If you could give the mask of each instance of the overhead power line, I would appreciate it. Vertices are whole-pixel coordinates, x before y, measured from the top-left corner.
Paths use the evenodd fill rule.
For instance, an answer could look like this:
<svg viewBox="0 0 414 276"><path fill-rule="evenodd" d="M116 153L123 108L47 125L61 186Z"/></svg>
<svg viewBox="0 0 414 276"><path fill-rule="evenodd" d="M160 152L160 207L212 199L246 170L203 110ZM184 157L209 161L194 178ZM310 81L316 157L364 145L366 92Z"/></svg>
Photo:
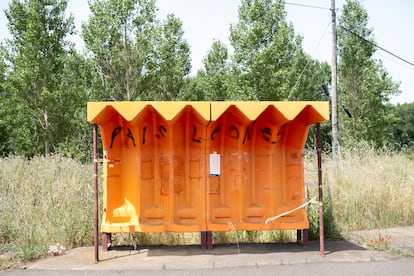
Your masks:
<svg viewBox="0 0 414 276"><path fill-rule="evenodd" d="M285 2L285 4L290 5L305 7L310 8L319 9L326 10L330 10L330 8L320 7L321 6L316 6L301 4L297 3Z"/></svg>
<svg viewBox="0 0 414 276"><path fill-rule="evenodd" d="M414 67L414 63L411 62L403 58L380 46L376 43L368 40L361 36L357 34L343 26L338 26L343 29L347 32L370 44L379 49L380 49L385 52L406 63Z"/></svg>
<svg viewBox="0 0 414 276"><path fill-rule="evenodd" d="M308 60L301 72L299 76L291 90L290 94L289 92L288 100L290 100L291 97L294 90L298 84L304 72L309 64L311 60L312 59L308 59ZM331 23L330 21L327 26L318 43L314 49L314 53L320 45L327 32L328 28Z"/></svg>

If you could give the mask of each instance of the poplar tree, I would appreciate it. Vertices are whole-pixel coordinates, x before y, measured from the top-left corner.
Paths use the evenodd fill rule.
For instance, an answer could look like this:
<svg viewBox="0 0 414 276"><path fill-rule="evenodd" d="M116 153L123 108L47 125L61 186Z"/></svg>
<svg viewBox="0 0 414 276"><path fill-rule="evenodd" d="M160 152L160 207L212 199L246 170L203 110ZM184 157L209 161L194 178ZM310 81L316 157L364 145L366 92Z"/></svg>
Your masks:
<svg viewBox="0 0 414 276"><path fill-rule="evenodd" d="M50 154L64 138L62 125L58 123L64 113L70 117L70 113L77 110L76 106L66 104L66 99L73 99L67 93L67 89L61 86L65 61L72 47L66 37L74 32L73 16L65 17L65 11L67 4L67 0L13 0L5 11L8 22L8 29L12 37L5 42L5 60L8 67L4 90L3 102L6 106L7 111L5 115L8 123L8 145L11 152L23 154L30 156L36 154Z"/></svg>
<svg viewBox="0 0 414 276"><path fill-rule="evenodd" d="M166 19L161 25L157 33L155 48L154 58L152 67L155 73L153 78L149 98L157 100L173 100L178 98L185 82L184 78L190 73L191 69L190 47L187 42L183 37L184 33L181 20L173 15L169 14Z"/></svg>
<svg viewBox="0 0 414 276"><path fill-rule="evenodd" d="M291 69L295 58L298 54L298 51L301 46L301 38L295 35L293 26L287 22L286 17L285 4L283 0L242 0L239 10L239 21L230 27L230 42L234 49L233 64L232 70L233 80L237 82L238 91L233 91L234 97L239 97L247 99L266 100L279 100L286 99L295 82L295 72Z"/></svg>
<svg viewBox="0 0 414 276"><path fill-rule="evenodd" d="M158 99L169 100L174 99L178 96L184 82L183 78L190 72L191 67L190 52L188 44L183 38L182 22L172 15L168 15L164 22L159 22L156 17L156 9L155 0L92 0L89 4L91 14L88 20L82 27L82 35L88 52L91 68L93 84L92 88L94 97L99 100L145 100Z"/></svg>
<svg viewBox="0 0 414 276"><path fill-rule="evenodd" d="M347 0L343 7L342 14L339 19L338 34L338 50L339 58L338 69L339 107L341 107L339 114L339 127L344 145L352 145L360 141L366 141L376 146L381 146L390 140L392 132L391 127L394 120L390 102L390 96L398 94L399 85L393 81L380 61L374 58L374 54L376 50L373 33L373 29L368 27L368 14L359 1Z"/></svg>

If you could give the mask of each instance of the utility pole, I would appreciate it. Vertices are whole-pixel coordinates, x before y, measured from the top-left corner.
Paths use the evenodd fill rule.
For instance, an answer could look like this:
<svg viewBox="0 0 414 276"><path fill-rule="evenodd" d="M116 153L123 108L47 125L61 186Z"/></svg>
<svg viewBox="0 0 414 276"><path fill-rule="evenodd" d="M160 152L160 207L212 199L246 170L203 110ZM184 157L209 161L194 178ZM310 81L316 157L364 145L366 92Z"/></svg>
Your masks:
<svg viewBox="0 0 414 276"><path fill-rule="evenodd" d="M336 161L339 156L338 128L338 122L337 99L337 36L336 19L335 0L331 0L332 24L332 63L331 68L332 66L331 79L331 109L332 131L332 152L333 160Z"/></svg>

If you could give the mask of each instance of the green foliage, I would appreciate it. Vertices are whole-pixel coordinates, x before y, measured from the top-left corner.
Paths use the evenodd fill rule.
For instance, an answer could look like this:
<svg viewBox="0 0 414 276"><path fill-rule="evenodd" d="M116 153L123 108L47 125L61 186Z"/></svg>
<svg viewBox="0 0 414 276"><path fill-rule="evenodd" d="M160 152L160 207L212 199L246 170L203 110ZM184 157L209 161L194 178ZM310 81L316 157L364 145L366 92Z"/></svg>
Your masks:
<svg viewBox="0 0 414 276"><path fill-rule="evenodd" d="M271 100L280 100L287 99L296 82L301 70L306 62L301 62L303 55L301 47L302 38L295 35L293 26L287 22L286 17L285 4L283 0L263 0L259 1L247 0L243 0L239 9L239 22L230 28L230 40L234 50L233 65L232 70L233 76L232 80L236 83L237 91L233 91L232 97L237 95L244 94L240 99Z"/></svg>
<svg viewBox="0 0 414 276"><path fill-rule="evenodd" d="M148 97L149 99L160 100L172 100L177 99L184 84L184 77L189 74L191 67L190 49L188 44L183 37L184 33L181 21L173 15L168 15L167 18L162 25L158 33L158 37L156 41L154 66L155 76L153 80L152 79L151 93Z"/></svg>
<svg viewBox="0 0 414 276"><path fill-rule="evenodd" d="M6 71L7 67L4 59L5 53L4 55L5 49L0 43L0 100L1 98L0 105L0 156L5 153L10 151L9 150L7 141L9 140L9 126L6 119L6 110L7 108L5 102L6 96L6 92L5 88L6 84Z"/></svg>
<svg viewBox="0 0 414 276"><path fill-rule="evenodd" d="M205 72L201 71L197 72L196 76L192 76L184 78L184 82L182 88L178 97L181 100L193 101L197 101L206 100L205 95L205 88L207 84L205 82Z"/></svg>
<svg viewBox="0 0 414 276"><path fill-rule="evenodd" d="M114 0L94 0L89 3L91 14L88 20L82 27L82 34L89 54L93 82L92 87L94 98L98 100L169 100L177 98L184 83L184 78L190 71L191 67L190 52L188 44L183 38L182 22L173 15L168 15L166 20L161 24L156 18L155 0L128 0L124 1Z"/></svg>
<svg viewBox="0 0 414 276"><path fill-rule="evenodd" d="M414 103L405 103L407 104L398 105L393 108L393 115L397 118L392 128L392 139L391 143L394 147L398 148L405 147L414 147Z"/></svg>
<svg viewBox="0 0 414 276"><path fill-rule="evenodd" d="M88 87L90 87L90 74L88 64L84 57L72 50L65 58L65 65L62 71L62 80L60 84L60 90L65 92L60 95L60 102L70 109L62 113L56 114L53 121L59 130L59 137L55 137L57 142L52 151L68 157L72 157L85 162L92 160L92 136L91 125L87 122L86 105L89 99Z"/></svg>
<svg viewBox="0 0 414 276"><path fill-rule="evenodd" d="M343 112L339 112L339 132L342 139L342 143L346 145L353 145L363 140L368 141L374 145L379 147L390 140L391 129L390 128L395 119L391 112L391 106L389 102L390 96L399 93L397 83L393 82L391 78L383 67L380 61L374 59L373 55L376 49L371 43L367 43L365 40L373 42L372 29L368 28L368 15L361 4L358 1L348 0L344 6L342 15L339 19L338 40L339 60L339 70L338 74L339 80L339 106L343 108Z"/></svg>
<svg viewBox="0 0 414 276"><path fill-rule="evenodd" d="M330 69L328 63L320 63L303 52L302 45L302 38L294 33L293 26L287 22L284 0L262 0L256 1L244 0L239 9L239 23L230 26L230 40L235 52L230 57L224 44L219 41L214 41L209 52L203 61L204 69L198 71L196 76L191 79L186 87L185 98L213 100L318 100L326 99L323 93L322 85L328 85L330 78Z"/></svg>
<svg viewBox="0 0 414 276"><path fill-rule="evenodd" d="M288 100L311 101L322 101L320 100L328 101L330 98L324 89L324 86L327 87L331 79L331 69L328 63L316 60L301 51L292 64L291 69L294 73L295 82L290 90L287 98Z"/></svg>
<svg viewBox="0 0 414 276"><path fill-rule="evenodd" d="M204 89L206 99L218 101L223 100L229 99L227 93L227 87L226 83L228 79L229 70L228 61L228 51L226 47L222 42L218 41L214 41L209 52L203 61L205 69L205 80L206 86Z"/></svg>
<svg viewBox="0 0 414 276"><path fill-rule="evenodd" d="M2 104L5 108L2 115L7 126L7 137L4 137L7 149L2 149L4 153L17 153L32 156L38 154L47 154L54 151L71 133L71 120L84 104L86 97L86 88L80 86L78 81L82 78L74 75L76 71L73 65L80 57L73 53L71 44L65 38L74 31L73 16L65 17L65 11L68 1L60 0L44 1L36 0L12 1L6 11L11 39L7 40L5 46L5 58L8 68L3 88L4 95Z"/></svg>
<svg viewBox="0 0 414 276"><path fill-rule="evenodd" d="M211 49L203 59L204 67L206 69L199 69L195 77L189 78L182 95L183 99L202 100L207 100L218 101L230 99L229 94L228 82L230 73L228 62L229 62L228 51L225 45L219 41L214 41L211 47Z"/></svg>
<svg viewBox="0 0 414 276"><path fill-rule="evenodd" d="M93 84L93 94L95 99L102 100L137 100L141 99L146 84L149 80L153 70L150 57L153 56L157 23L155 17L155 0L142 0L138 1L132 0L121 1L115 0L94 0L89 2L91 14L87 22L82 25L82 35L89 53Z"/></svg>

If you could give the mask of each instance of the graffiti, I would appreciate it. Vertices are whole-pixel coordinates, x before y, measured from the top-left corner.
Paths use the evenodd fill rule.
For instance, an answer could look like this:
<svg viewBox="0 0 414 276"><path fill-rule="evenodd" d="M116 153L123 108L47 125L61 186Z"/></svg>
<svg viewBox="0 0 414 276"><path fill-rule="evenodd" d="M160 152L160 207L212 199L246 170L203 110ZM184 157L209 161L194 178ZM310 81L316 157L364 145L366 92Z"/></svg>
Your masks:
<svg viewBox="0 0 414 276"><path fill-rule="evenodd" d="M158 138L165 138L165 133L167 132L167 128L165 127L166 126L160 125L158 129L158 134L154 135Z"/></svg>
<svg viewBox="0 0 414 276"><path fill-rule="evenodd" d="M272 134L271 129L269 127L265 127L267 128L264 128L261 130L262 136L263 139L268 142L271 142L271 138Z"/></svg>
<svg viewBox="0 0 414 276"><path fill-rule="evenodd" d="M250 126L254 125L253 124L248 126L247 125L244 137L242 143L245 144L247 140L248 142L250 139Z"/></svg>
<svg viewBox="0 0 414 276"><path fill-rule="evenodd" d="M269 127L265 127L260 130L262 139L267 142L274 144L280 142L284 134L287 124L283 124L280 128L276 135L279 138L276 140L272 140L273 134L273 128ZM253 129L255 122L253 122L253 123L247 126L246 126L243 137L242 142L242 144L246 144L246 142L250 141L252 137ZM227 135L231 138L232 138L236 140L240 139L240 131L238 127L234 125L233 125L228 128ZM210 136L210 139L214 141L216 137L217 133L221 132L221 125L217 125L213 130Z"/></svg>
<svg viewBox="0 0 414 276"><path fill-rule="evenodd" d="M128 128L128 132L127 135L128 139L131 139L134 147L136 146L134 137L130 128Z"/></svg>
<svg viewBox="0 0 414 276"><path fill-rule="evenodd" d="M221 131L221 126L219 125L217 125L211 134L210 138L212 139L210 140L215 140L215 135L219 132Z"/></svg>
<svg viewBox="0 0 414 276"><path fill-rule="evenodd" d="M272 127L265 127L260 130L260 135L263 140L272 144L276 144L280 142L283 138L288 124L286 123L281 126L275 136ZM254 127L255 121L246 127L243 135L242 144L246 144L246 142L250 141L252 137L254 131ZM237 140L241 139L241 134L239 128L235 125L231 125L228 129L226 134L231 138ZM188 133L192 142L198 143L202 143L202 137L197 135L198 129L196 125L193 125L192 132ZM158 139L166 138L167 128L163 125L158 125L157 132L154 136ZM115 127L111 134L111 139L110 148L112 149L114 142L116 136L124 129L120 126ZM130 128L126 128L126 137L131 141L133 146L136 147L136 143L135 138L133 132ZM218 133L220 133L222 129L221 125L217 125L211 133L210 138L213 142L215 140ZM144 146L147 140L147 126L142 127L142 137L141 142ZM276 140L271 138L276 136Z"/></svg>
<svg viewBox="0 0 414 276"><path fill-rule="evenodd" d="M277 136L282 136L282 138L285 132L285 130L288 124L286 123L282 125L279 130L277 134Z"/></svg>
<svg viewBox="0 0 414 276"><path fill-rule="evenodd" d="M201 137L196 138L197 130L197 128L194 124L193 128L193 132L191 140L194 142L199 143L201 143Z"/></svg>
<svg viewBox="0 0 414 276"><path fill-rule="evenodd" d="M111 138L110 148L112 149L113 145L114 139L120 132L122 129L123 128L119 126L117 127L112 131Z"/></svg>
<svg viewBox="0 0 414 276"><path fill-rule="evenodd" d="M165 138L166 136L167 128L165 126L161 125L158 128L158 133L154 136L159 139L161 138ZM141 143L144 144L146 143L146 136L147 128L145 125L142 130L142 138Z"/></svg>
<svg viewBox="0 0 414 276"><path fill-rule="evenodd" d="M234 139L238 139L239 137L239 131L237 127L233 125L230 128L231 132L230 132L229 136Z"/></svg>
<svg viewBox="0 0 414 276"><path fill-rule="evenodd" d="M285 132L285 127L286 129L287 124L283 124L276 135L278 138L278 140L274 141L271 139L272 135L272 132L270 127L268 127L261 129L262 137L264 140L273 144L279 143L282 139Z"/></svg>
<svg viewBox="0 0 414 276"><path fill-rule="evenodd" d="M145 144L145 136L147 127L144 127L143 129L142 144Z"/></svg>

